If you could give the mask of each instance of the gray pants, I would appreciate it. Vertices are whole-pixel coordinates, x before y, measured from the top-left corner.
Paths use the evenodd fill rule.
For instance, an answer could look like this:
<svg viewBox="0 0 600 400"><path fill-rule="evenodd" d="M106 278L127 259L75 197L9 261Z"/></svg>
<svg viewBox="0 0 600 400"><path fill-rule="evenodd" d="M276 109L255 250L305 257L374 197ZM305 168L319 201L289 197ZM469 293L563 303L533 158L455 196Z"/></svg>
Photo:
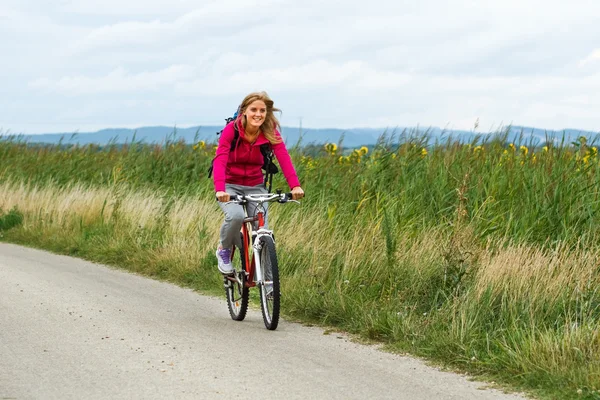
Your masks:
<svg viewBox="0 0 600 400"><path fill-rule="evenodd" d="M234 245L241 249L241 244L240 232L245 215L244 214L243 206L238 204L232 203L226 204L226 203L218 202L225 215L225 219L220 230L220 245L224 248L230 248ZM247 186L232 184L226 184L226 192L232 195L261 194L268 193L263 184L255 186ZM246 205L249 216L253 216L255 212L257 204L251 202ZM266 211L268 203L264 203L265 213L265 228L267 225Z"/></svg>

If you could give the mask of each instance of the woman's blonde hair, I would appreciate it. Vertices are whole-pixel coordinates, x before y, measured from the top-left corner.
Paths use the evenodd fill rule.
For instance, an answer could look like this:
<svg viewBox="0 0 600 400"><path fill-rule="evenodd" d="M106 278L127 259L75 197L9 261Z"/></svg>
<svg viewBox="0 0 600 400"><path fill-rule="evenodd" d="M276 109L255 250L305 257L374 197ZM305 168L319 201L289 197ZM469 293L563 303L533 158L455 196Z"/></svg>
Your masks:
<svg viewBox="0 0 600 400"><path fill-rule="evenodd" d="M274 103L267 93L263 91L259 92L254 92L247 95L240 105L238 120L240 120L245 130L246 126L246 119L244 113L249 105L255 101L260 100L264 102L267 108L265 120L260 128L264 135L269 141L270 143L275 144L279 143L283 140L275 134L275 129L280 130L280 124L277 118L274 114L276 112L280 112L282 111L274 107Z"/></svg>

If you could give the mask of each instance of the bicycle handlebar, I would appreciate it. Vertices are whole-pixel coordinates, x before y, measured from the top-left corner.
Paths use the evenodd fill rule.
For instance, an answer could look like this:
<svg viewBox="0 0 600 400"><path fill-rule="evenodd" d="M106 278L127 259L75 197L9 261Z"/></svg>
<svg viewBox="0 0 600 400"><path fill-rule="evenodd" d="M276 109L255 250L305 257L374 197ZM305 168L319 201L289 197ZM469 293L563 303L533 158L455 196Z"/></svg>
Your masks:
<svg viewBox="0 0 600 400"><path fill-rule="evenodd" d="M230 194L230 202L244 203L245 202L254 202L258 203L271 202L276 201L280 203L285 203L291 201L298 203L298 201L294 200L291 192L286 193L282 193L274 194L273 193L267 194L260 194L238 195Z"/></svg>

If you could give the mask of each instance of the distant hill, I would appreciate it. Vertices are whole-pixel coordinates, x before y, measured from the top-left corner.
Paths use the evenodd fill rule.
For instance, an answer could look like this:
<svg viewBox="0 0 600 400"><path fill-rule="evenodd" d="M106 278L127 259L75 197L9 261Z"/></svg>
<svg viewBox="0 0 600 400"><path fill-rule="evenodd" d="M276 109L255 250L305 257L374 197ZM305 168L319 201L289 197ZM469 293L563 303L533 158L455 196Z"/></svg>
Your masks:
<svg viewBox="0 0 600 400"><path fill-rule="evenodd" d="M200 126L185 128L181 128L162 126L153 126L134 129L118 128L105 129L94 132L68 133L51 133L31 135L5 136L1 138L5 139L11 137L32 143L65 144L78 144L83 145L92 143L103 145L110 143L122 144L132 142L132 140L160 144L168 140L182 140L189 144L201 140L212 142L217 140L216 132L221 130L223 126ZM393 136L395 142L403 136L427 136L429 143L446 140L449 136L464 143L471 142L478 137L485 137L491 133L476 133L471 131L455 130L443 130L437 127L427 128L397 128L380 128L328 129L322 128L314 129L306 128L302 130L302 139L301 144L321 144L329 142L338 143L343 138L344 147L358 147L364 145L374 145L384 133L388 139ZM564 137L565 141L570 142L583 135L592 141L599 133L572 129L567 129L560 131L548 131L543 129L515 126L505 129L507 139L512 142L538 145L546 142L547 137L560 141ZM288 146L296 144L300 136L300 129L292 127L282 127L282 134Z"/></svg>

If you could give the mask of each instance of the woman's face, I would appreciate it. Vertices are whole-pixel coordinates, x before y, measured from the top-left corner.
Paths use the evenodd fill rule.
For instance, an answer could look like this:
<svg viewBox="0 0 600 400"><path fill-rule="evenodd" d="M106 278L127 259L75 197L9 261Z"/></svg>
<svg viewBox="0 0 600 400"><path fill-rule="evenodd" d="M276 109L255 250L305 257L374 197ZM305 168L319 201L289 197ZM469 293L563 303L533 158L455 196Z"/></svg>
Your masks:
<svg viewBox="0 0 600 400"><path fill-rule="evenodd" d="M265 120L267 109L266 104L261 100L256 100L250 104L246 109L244 114L247 119L246 126L251 126L255 128L259 128Z"/></svg>

